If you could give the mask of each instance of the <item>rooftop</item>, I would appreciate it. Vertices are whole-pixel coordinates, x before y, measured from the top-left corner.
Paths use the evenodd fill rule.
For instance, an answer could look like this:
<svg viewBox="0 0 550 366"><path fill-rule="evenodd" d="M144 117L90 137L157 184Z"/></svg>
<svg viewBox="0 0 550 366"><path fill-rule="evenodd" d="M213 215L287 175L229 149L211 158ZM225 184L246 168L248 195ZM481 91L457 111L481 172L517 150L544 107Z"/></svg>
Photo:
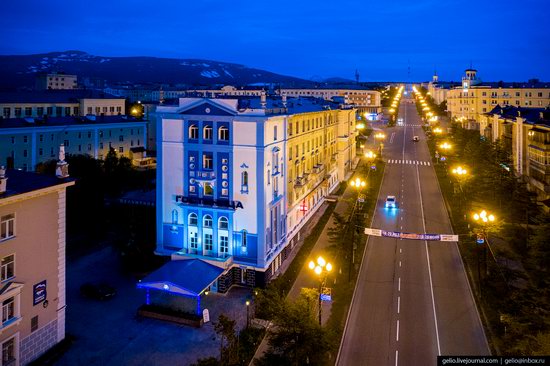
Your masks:
<svg viewBox="0 0 550 366"><path fill-rule="evenodd" d="M534 124L542 124L550 127L550 108L528 108L509 106L502 107L497 105L494 109L487 113L487 115L498 115L508 119L515 119L516 117L520 117L524 119L529 123Z"/></svg>
<svg viewBox="0 0 550 366"><path fill-rule="evenodd" d="M75 89L73 90L49 90L25 92L4 92L0 93L0 103L77 103L82 99L124 99L123 97L119 97L99 91L82 89Z"/></svg>
<svg viewBox="0 0 550 366"><path fill-rule="evenodd" d="M133 117L124 115L110 116L102 116L88 115L84 117L76 116L54 117L32 118L34 117L20 118L12 118L6 119L0 118L0 129L9 128L18 128L60 126L85 125L104 124L121 123L144 122L146 121Z"/></svg>
<svg viewBox="0 0 550 366"><path fill-rule="evenodd" d="M61 179L51 175L46 175L10 169L6 171L6 176L8 179L6 192L0 195L0 203L6 198L42 189L68 183L74 182L74 179L70 178Z"/></svg>

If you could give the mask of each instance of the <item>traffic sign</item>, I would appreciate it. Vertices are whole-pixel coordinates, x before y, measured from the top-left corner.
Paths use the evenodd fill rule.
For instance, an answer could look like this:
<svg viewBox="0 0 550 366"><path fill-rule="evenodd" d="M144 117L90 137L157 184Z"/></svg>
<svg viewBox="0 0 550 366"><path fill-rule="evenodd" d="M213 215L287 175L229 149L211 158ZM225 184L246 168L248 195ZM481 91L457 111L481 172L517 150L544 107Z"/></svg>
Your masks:
<svg viewBox="0 0 550 366"><path fill-rule="evenodd" d="M477 238L476 240L477 244L481 244L480 245L484 243L485 241L484 236L481 234L477 234Z"/></svg>
<svg viewBox="0 0 550 366"><path fill-rule="evenodd" d="M322 301L329 302L332 300L331 293L331 288L326 287L322 287L320 296L321 300Z"/></svg>

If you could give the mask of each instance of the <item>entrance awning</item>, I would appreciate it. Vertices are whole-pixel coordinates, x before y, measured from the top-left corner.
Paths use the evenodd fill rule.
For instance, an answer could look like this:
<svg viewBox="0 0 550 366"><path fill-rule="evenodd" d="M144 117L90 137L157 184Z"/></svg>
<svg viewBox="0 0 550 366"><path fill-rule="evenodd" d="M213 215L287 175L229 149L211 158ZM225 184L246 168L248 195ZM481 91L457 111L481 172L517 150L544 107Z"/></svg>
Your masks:
<svg viewBox="0 0 550 366"><path fill-rule="evenodd" d="M213 283L225 270L198 259L188 259L186 260L174 260L169 262L140 281L137 286L138 288L151 289L166 291L185 296L190 296L197 297Z"/></svg>

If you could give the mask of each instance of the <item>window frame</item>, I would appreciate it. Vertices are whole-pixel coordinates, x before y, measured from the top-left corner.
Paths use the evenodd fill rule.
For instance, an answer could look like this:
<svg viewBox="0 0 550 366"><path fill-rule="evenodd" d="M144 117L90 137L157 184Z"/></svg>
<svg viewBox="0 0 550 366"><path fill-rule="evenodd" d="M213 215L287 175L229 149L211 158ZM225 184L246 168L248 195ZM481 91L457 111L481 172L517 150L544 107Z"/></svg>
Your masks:
<svg viewBox="0 0 550 366"><path fill-rule="evenodd" d="M12 253L1 258L0 261L0 282L3 282L13 280L16 276L16 254ZM3 263L5 259L10 258L8 257L13 257L11 262L7 262L6 264ZM9 270L10 263L11 265L12 270L11 268L12 275L8 277L7 273ZM6 272L6 275L3 274Z"/></svg>
<svg viewBox="0 0 550 366"><path fill-rule="evenodd" d="M15 238L17 234L16 229L16 214L14 213L10 213L12 214L7 214L0 217L0 242L6 241L10 239ZM8 237L9 231L9 222L13 222L12 228L10 237L9 235ZM4 226L5 224L6 232L5 230L6 235L4 237Z"/></svg>
<svg viewBox="0 0 550 366"><path fill-rule="evenodd" d="M198 226L198 215L196 213L192 212L188 214L188 225L191 226ZM195 222L193 224L192 222L192 218L193 218Z"/></svg>

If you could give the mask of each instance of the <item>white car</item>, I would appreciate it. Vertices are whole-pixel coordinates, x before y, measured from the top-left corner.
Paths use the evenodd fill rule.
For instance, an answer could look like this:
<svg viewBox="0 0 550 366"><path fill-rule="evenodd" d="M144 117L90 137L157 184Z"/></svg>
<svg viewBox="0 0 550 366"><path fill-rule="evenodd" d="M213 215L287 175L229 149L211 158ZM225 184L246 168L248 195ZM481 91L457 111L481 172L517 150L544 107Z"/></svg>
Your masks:
<svg viewBox="0 0 550 366"><path fill-rule="evenodd" d="M385 207L388 208L397 208L396 196L387 196L386 200L385 201Z"/></svg>
<svg viewBox="0 0 550 366"><path fill-rule="evenodd" d="M419 140L419 136L414 136L413 139L414 142L418 142Z"/></svg>

